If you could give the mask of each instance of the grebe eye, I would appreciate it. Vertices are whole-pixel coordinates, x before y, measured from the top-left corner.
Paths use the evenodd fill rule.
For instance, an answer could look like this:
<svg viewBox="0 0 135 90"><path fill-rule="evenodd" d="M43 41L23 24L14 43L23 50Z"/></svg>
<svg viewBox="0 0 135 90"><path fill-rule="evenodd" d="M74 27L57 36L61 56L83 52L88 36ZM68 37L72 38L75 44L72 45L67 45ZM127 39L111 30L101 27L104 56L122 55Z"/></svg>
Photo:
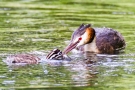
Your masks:
<svg viewBox="0 0 135 90"><path fill-rule="evenodd" d="M80 40L78 41L82 40L81 36L78 40Z"/></svg>

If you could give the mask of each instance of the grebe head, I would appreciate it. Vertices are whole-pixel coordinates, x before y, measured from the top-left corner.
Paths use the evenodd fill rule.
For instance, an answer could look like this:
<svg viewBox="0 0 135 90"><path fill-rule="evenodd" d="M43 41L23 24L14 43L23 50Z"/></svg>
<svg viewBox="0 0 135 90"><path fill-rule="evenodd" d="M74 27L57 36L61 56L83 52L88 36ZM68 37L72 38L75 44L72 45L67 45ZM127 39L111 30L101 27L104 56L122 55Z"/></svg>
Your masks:
<svg viewBox="0 0 135 90"><path fill-rule="evenodd" d="M46 59L49 59L60 60L64 59L64 57L62 53L63 52L58 49L53 49L46 57Z"/></svg>
<svg viewBox="0 0 135 90"><path fill-rule="evenodd" d="M53 49L46 57L46 59L51 60L58 60L71 61L71 58L67 55L63 55L62 51L58 49Z"/></svg>
<svg viewBox="0 0 135 90"><path fill-rule="evenodd" d="M95 36L95 30L89 26L92 26L90 24L86 25L82 24L77 30L73 32L71 39L70 44L64 49L63 54L67 54L69 52L73 49L80 46L87 44L92 42Z"/></svg>

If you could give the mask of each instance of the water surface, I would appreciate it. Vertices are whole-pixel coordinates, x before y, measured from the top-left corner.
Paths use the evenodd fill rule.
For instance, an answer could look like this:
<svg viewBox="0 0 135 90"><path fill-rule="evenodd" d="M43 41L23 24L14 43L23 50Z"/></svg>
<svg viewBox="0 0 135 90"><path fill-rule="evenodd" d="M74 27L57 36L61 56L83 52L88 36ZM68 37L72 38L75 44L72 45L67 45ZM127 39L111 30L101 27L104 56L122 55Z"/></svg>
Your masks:
<svg viewBox="0 0 135 90"><path fill-rule="evenodd" d="M0 66L1 70L0 75L0 89L10 89L8 88L16 89L41 89L41 88L53 90L84 90L134 90L135 82L135 48L134 44L135 36L135 17L134 15L135 11L134 0L120 0L122 1L114 0L100 0L102 1L94 0L95 1L87 0L84 1L80 0L20 0L0 0L0 53L1 59ZM89 22L94 27L108 27L113 28L121 33L124 37L126 41L127 46L123 53L112 55L104 55L100 54L96 55L90 54L90 59L95 60L94 64L86 64L90 62L84 61L84 56L79 54L74 54L72 53L68 55L74 60L68 62L57 62L53 61L49 63L41 63L37 65L29 65L24 67L14 68L8 67L2 60L6 58L6 56L13 54L24 53L32 53L36 55L41 57L45 57L48 52L53 49L56 48L63 50L66 45L65 42L69 40L72 33L82 23L88 24Z"/></svg>

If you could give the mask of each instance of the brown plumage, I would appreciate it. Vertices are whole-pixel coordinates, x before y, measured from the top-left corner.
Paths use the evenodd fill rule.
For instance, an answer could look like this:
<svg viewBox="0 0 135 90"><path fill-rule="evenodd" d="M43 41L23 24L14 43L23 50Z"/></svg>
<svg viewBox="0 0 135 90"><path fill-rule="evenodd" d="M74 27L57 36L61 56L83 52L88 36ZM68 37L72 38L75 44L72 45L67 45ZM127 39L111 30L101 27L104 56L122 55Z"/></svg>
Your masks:
<svg viewBox="0 0 135 90"><path fill-rule="evenodd" d="M21 63L24 64L22 63L27 64L38 64L38 63L40 59L40 58L34 55L30 54L18 54L16 55L12 55L7 57L6 62L10 63L8 62L13 63Z"/></svg>
<svg viewBox="0 0 135 90"><path fill-rule="evenodd" d="M96 45L98 49L100 52L101 53L114 53L120 50L125 48L126 44L125 45L125 41L123 37L119 32L114 30L110 28L94 28L94 29L96 32Z"/></svg>
<svg viewBox="0 0 135 90"><path fill-rule="evenodd" d="M72 50L72 49L77 48L77 50L82 50L83 52L90 51L88 52L102 53L111 54L121 50L122 49L124 49L126 45L125 42L124 38L123 37L119 32L114 30L110 28L93 28L89 26L91 26L90 24L86 25L84 25L82 24L77 30L73 32L71 39L70 44L64 49L63 54L66 54Z"/></svg>
<svg viewBox="0 0 135 90"><path fill-rule="evenodd" d="M9 65L15 64L20 65L21 65L25 64L23 65L28 64L38 64L41 59L35 55L29 54L18 54L14 55L11 55L6 58L7 59L3 61ZM55 49L51 51L46 57L46 59L50 60L51 59L60 60L65 59L65 58L62 53L63 52L58 49Z"/></svg>

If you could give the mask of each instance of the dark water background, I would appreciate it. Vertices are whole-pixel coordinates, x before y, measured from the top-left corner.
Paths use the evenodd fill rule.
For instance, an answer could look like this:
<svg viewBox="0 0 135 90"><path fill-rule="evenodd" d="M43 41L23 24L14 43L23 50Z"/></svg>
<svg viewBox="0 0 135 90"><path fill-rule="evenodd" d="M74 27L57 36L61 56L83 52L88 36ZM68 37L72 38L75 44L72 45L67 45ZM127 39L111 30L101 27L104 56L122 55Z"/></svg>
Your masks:
<svg viewBox="0 0 135 90"><path fill-rule="evenodd" d="M134 90L135 86L135 45L134 47L135 39L135 9L134 0L99 0L52 0L0 0L0 54L1 58L0 67L0 89L13 89L11 90L19 89L41 89L41 88L49 90L111 90ZM82 55L72 54L68 55L73 59L71 62L64 62L60 63L55 62L54 65L43 63L36 65L30 65L25 67L17 68L13 69L7 66L2 60L7 56L12 54L25 53L32 53L41 56L45 56L51 49L58 48L62 50L66 46L65 41L69 40L72 33L82 23L88 24L89 22L94 27L108 27L113 28L121 33L124 37L126 41L127 46L123 53L116 55L91 55L90 58L97 61L96 63L88 65L83 61L84 57Z"/></svg>

